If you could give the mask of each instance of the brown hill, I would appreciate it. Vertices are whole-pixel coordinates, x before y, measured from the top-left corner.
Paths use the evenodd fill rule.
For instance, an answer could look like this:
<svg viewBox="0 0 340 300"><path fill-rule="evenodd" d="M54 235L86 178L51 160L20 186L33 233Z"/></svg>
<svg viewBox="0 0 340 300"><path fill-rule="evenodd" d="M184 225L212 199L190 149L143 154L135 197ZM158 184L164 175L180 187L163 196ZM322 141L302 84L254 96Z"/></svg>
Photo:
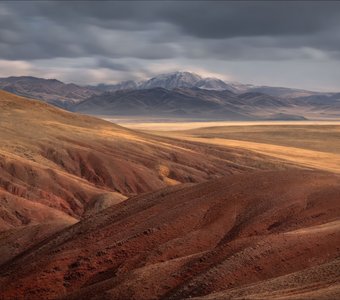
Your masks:
<svg viewBox="0 0 340 300"><path fill-rule="evenodd" d="M47 219L49 223L64 219L77 219L137 194L148 192L170 185L186 182L201 182L229 174L260 169L285 168L283 161L272 159L246 151L207 146L203 144L181 141L139 133L96 118L70 113L53 107L39 101L29 100L0 90L0 231L23 225L41 224Z"/></svg>
<svg viewBox="0 0 340 300"><path fill-rule="evenodd" d="M323 173L288 170L235 175L205 183L179 185L129 199L102 211L58 233L1 266L0 277L0 293L4 299L105 299L178 299L207 296L207 299L252 298L298 297L305 295L314 297L322 294L323 299L334 299L340 294L339 281L340 227L339 214L340 176Z"/></svg>
<svg viewBox="0 0 340 300"><path fill-rule="evenodd" d="M68 108L75 104L95 94L99 93L96 89L88 87L84 87L71 83L72 84L67 84L55 79L50 79L38 78L30 76L22 76L16 77L0 78L0 89L23 96L36 99L39 99L60 107Z"/></svg>

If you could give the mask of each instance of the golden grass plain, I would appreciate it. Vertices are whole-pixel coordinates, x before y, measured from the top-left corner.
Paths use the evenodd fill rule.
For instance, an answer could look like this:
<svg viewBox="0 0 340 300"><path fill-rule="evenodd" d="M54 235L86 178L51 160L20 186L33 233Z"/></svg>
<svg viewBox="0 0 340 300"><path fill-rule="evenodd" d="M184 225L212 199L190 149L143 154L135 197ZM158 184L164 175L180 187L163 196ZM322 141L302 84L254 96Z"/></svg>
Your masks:
<svg viewBox="0 0 340 300"><path fill-rule="evenodd" d="M297 121L257 122L174 122L163 123L151 122L136 122L120 122L121 125L138 130L142 130L156 135L189 141L222 146L247 150L285 160L305 167L318 169L331 172L340 173L340 121Z"/></svg>

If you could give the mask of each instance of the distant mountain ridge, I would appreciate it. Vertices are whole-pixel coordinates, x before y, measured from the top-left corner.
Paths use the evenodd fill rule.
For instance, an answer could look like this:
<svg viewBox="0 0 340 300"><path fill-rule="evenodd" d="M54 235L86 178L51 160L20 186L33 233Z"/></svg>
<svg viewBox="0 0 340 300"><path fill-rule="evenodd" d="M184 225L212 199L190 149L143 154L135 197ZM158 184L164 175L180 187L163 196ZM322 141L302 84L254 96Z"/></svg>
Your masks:
<svg viewBox="0 0 340 300"><path fill-rule="evenodd" d="M160 87L170 90L177 88L197 88L209 90L228 90L235 93L256 92L264 93L273 96L295 97L322 94L322 93L297 89L281 87L260 86L256 86L249 84L245 84L237 82L227 82L218 78L210 77L203 77L195 73L184 71L178 71L158 75L147 80L139 81L134 81L130 80L121 82L116 84L100 84L94 87L92 87L104 91L109 91L111 92L119 90L134 89L148 89Z"/></svg>
<svg viewBox="0 0 340 300"><path fill-rule="evenodd" d="M97 115L151 116L175 117L238 120L276 119L277 114L282 121L285 118L289 120L297 120L304 119L304 117L293 113L289 110L293 105L280 98L260 93L251 92L240 94L236 94L228 90L206 90L195 87L193 88L178 88L171 90L163 88L157 87L149 89L124 90L113 92L107 92L100 95L95 95L73 106L72 111Z"/></svg>
<svg viewBox="0 0 340 300"><path fill-rule="evenodd" d="M206 90L228 90L237 94L249 92L257 92L279 97L292 98L326 94L330 95L334 93L324 93L281 87L257 86L235 82L226 82L218 78L208 77L203 77L194 73L184 71L161 74L146 80L139 81L129 80L120 82L116 84L110 84L102 83L95 86L83 86L72 83L64 83L56 79L47 79L28 76L15 76L4 78L0 78L0 89L24 96L36 98L62 107L69 103L73 104L78 103L93 95L97 95L104 92L113 92L121 90L129 90L148 89L160 87L170 90L178 88L198 88Z"/></svg>
<svg viewBox="0 0 340 300"><path fill-rule="evenodd" d="M159 87L171 90L172 89L184 87L189 88L193 87L197 84L196 83L203 79L202 78L202 77L194 73L186 72L171 72L173 73L162 74L152 78L146 81L141 83L139 87L141 89L147 89Z"/></svg>
<svg viewBox="0 0 340 300"><path fill-rule="evenodd" d="M96 95L74 106L73 110L77 112L102 115L113 114L118 111L120 115L140 115L145 116L149 115L198 117L206 116L211 118L216 117L227 117L231 119L253 119L250 115L241 113L237 106L227 102L229 101L238 102L237 95L229 91L213 91L201 90L197 88L179 88L171 90L159 87L154 88L137 90L126 90Z"/></svg>
<svg viewBox="0 0 340 300"><path fill-rule="evenodd" d="M162 74L158 75L147 80L139 81L134 81L130 80L121 82L116 84L100 84L94 87L102 91L109 91L111 92L119 90L132 89L149 89L158 87L163 88L170 90L177 88L193 88L195 87L203 89L212 90L229 90L236 93L245 91L255 86L233 82L226 82L218 78L208 77L203 77L197 74L189 72L183 71L177 71L179 72L174 72Z"/></svg>
<svg viewBox="0 0 340 300"><path fill-rule="evenodd" d="M84 87L71 83L67 84L55 79L46 79L29 76L13 77L0 78L0 89L22 96L38 99L62 108L70 108L74 104L82 101L95 94L99 94L99 91L91 87Z"/></svg>
<svg viewBox="0 0 340 300"><path fill-rule="evenodd" d="M173 72L159 75L147 80L138 82L130 80L114 84L100 84L96 86L81 86L71 83L67 84L55 79L46 79L27 76L17 77L0 78L0 89L8 91L26 97L35 98L68 110L90 114L110 115L186 117L194 117L210 119L245 120L270 119L279 119L298 120L306 118L319 119L340 118L340 94L315 92L289 88L262 86L256 86L234 82L226 82L218 78L204 77L194 73L186 72Z"/></svg>

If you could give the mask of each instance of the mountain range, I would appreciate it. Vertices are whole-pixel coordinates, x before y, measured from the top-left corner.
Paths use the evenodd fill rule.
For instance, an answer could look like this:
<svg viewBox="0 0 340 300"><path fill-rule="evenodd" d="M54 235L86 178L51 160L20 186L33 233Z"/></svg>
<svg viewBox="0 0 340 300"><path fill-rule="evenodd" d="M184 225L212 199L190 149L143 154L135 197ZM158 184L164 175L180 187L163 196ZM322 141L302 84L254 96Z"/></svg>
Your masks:
<svg viewBox="0 0 340 300"><path fill-rule="evenodd" d="M163 88L150 88L152 89L134 90L126 90L114 92L109 92L99 95L95 95L73 106L71 110L88 114L103 115L115 115L116 111L121 115L130 116L137 115L141 116L184 117L203 117L209 119L250 120L261 118L269 118L279 110L283 108L288 108L291 106L281 99L264 94L251 92L237 95L227 90L220 91L212 90L205 90L197 88L178 88L171 90ZM289 118L295 117L290 114ZM298 119L303 117L295 116Z"/></svg>
<svg viewBox="0 0 340 300"><path fill-rule="evenodd" d="M42 100L59 107L72 111L90 114L96 114L114 116L157 116L236 120L279 119L297 120L302 119L330 119L340 117L340 93L324 93L295 89L278 87L256 86L246 84L227 82L217 78L204 77L190 72L174 72L172 73L162 74L144 81L125 81L114 85L106 84L100 84L96 86L80 86L72 83L66 84L55 79L44 79L26 76L20 77L0 78L0 88L19 95Z"/></svg>
<svg viewBox="0 0 340 300"><path fill-rule="evenodd" d="M113 91L129 89L148 89L160 87L170 90L177 88L192 88L196 87L209 90L230 90L235 92L239 90L231 84L228 84L220 79L216 78L204 78L197 74L188 72L174 72L170 73L162 74L147 80L141 81L125 81L117 84L111 85L98 85L97 87L105 91ZM238 84L240 88L244 85Z"/></svg>
<svg viewBox="0 0 340 300"><path fill-rule="evenodd" d="M255 86L251 84L244 84L242 83L229 81L227 82L215 77L203 77L194 73L184 71L182 72L178 71L159 75L147 80L139 81L125 81L115 84L100 84L96 86L99 90L112 92L114 91L130 89L148 89L160 87L170 90L178 88L199 88L207 90L228 90L235 93L256 92L265 93L269 95L276 96L293 97L314 95L321 93L298 89L280 87L260 86Z"/></svg>
<svg viewBox="0 0 340 300"><path fill-rule="evenodd" d="M86 99L95 94L99 94L99 91L93 88L80 86L72 83L67 84L55 79L46 79L27 76L16 77L0 78L0 89L23 96L41 100L59 107L66 108L70 107L74 104Z"/></svg>

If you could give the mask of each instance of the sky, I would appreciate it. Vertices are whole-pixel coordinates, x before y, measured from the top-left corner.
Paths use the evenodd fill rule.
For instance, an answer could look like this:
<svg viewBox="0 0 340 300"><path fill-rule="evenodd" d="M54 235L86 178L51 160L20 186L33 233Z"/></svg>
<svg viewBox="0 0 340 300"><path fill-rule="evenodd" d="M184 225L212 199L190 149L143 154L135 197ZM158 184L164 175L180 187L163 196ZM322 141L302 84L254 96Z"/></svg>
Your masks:
<svg viewBox="0 0 340 300"><path fill-rule="evenodd" d="M139 80L146 79L161 73L177 71L192 71L204 76L217 77L226 80L259 85L282 86L324 91L340 91L340 2L332 1L200 1L73 1L0 1L0 77L28 75L46 78L54 78L67 82L82 84L113 83L125 80Z"/></svg>

